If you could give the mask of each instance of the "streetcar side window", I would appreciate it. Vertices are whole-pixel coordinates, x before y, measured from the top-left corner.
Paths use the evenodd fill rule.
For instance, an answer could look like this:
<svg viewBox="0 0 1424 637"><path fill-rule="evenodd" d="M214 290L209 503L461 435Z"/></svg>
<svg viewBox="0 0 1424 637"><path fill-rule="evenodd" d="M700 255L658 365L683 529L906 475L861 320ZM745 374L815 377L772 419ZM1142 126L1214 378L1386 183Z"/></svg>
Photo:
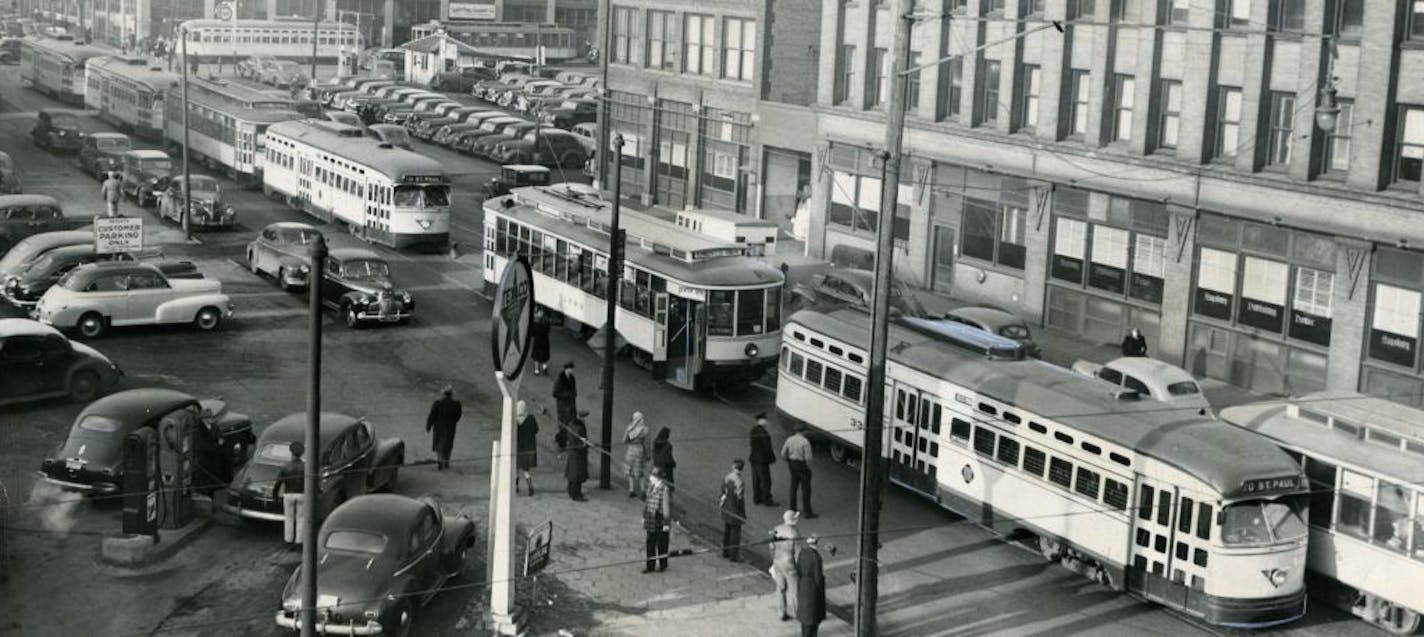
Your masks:
<svg viewBox="0 0 1424 637"><path fill-rule="evenodd" d="M1071 463L1059 457L1050 457L1048 478L1050 482L1058 485L1068 491L1071 487L1073 472Z"/></svg>
<svg viewBox="0 0 1424 637"><path fill-rule="evenodd" d="M806 379L813 384L820 386L823 369L822 363L816 360L808 358L806 362Z"/></svg>
<svg viewBox="0 0 1424 637"><path fill-rule="evenodd" d="M1006 436L1000 436L997 454L997 459L1002 462L1011 466L1017 466L1020 449L1020 444L1015 440Z"/></svg>
<svg viewBox="0 0 1424 637"><path fill-rule="evenodd" d="M862 380L857 376L848 373L844 375L842 390L842 395L846 398L858 403L861 401Z"/></svg>
<svg viewBox="0 0 1424 637"><path fill-rule="evenodd" d="M1416 493L1413 514L1413 525L1411 547L1411 556L1417 560L1424 560L1424 493Z"/></svg>
<svg viewBox="0 0 1424 637"><path fill-rule="evenodd" d="M793 352L791 355L789 366L790 372L794 375L798 377L802 375L805 359L801 354Z"/></svg>
<svg viewBox="0 0 1424 637"><path fill-rule="evenodd" d="M1198 505L1196 533L1197 537L1204 540L1210 540L1213 515L1213 506L1204 502L1198 503Z"/></svg>
<svg viewBox="0 0 1424 637"><path fill-rule="evenodd" d="M1172 506L1172 493L1164 489L1159 491L1158 495L1157 524L1164 526L1169 525L1170 521Z"/></svg>
<svg viewBox="0 0 1424 637"><path fill-rule="evenodd" d="M1370 538L1370 523L1371 501L1374 489L1373 478L1346 470L1342 474L1341 488L1339 494L1339 511L1336 528L1348 534L1365 539Z"/></svg>
<svg viewBox="0 0 1424 637"><path fill-rule="evenodd" d="M1306 455L1304 459L1304 468L1310 484L1309 507L1309 521L1318 527L1327 528L1332 526L1335 504L1337 468L1333 465Z"/></svg>
<svg viewBox="0 0 1424 637"><path fill-rule="evenodd" d="M1103 498L1104 503L1115 510L1121 511L1126 509L1129 501L1129 494L1128 487L1124 484L1110 478L1104 479Z"/></svg>
<svg viewBox="0 0 1424 637"><path fill-rule="evenodd" d="M995 433L983 427L977 427L974 432L973 444L975 449L979 454L992 457L994 450L996 437Z"/></svg>
<svg viewBox="0 0 1424 637"><path fill-rule="evenodd" d="M1404 490L1399 485L1379 480L1374 516L1374 540L1391 549L1402 552L1406 550L1407 535L1409 531L1409 512Z"/></svg>
<svg viewBox="0 0 1424 637"><path fill-rule="evenodd" d="M780 287L767 289L765 296L765 328L767 332L776 331L780 329L781 294L782 291Z"/></svg>
<svg viewBox="0 0 1424 637"><path fill-rule="evenodd" d="M1080 466L1077 470L1075 486L1075 491L1080 494L1094 500L1098 498L1100 487L1100 475L1096 472L1090 470L1084 467Z"/></svg>
<svg viewBox="0 0 1424 637"><path fill-rule="evenodd" d="M957 441L967 444L971 434L971 426L969 422L958 418L953 418L951 424L951 437Z"/></svg>
<svg viewBox="0 0 1424 637"><path fill-rule="evenodd" d="M1152 504L1155 498L1155 488L1145 484L1141 486L1139 493L1139 517L1144 520L1150 520L1151 516Z"/></svg>
<svg viewBox="0 0 1424 637"><path fill-rule="evenodd" d="M1023 450L1023 469L1034 476L1041 478L1043 477L1046 458L1045 453L1031 446L1025 446Z"/></svg>
<svg viewBox="0 0 1424 637"><path fill-rule="evenodd" d="M1178 522L1178 531L1184 534L1190 533L1192 526L1192 518L1195 506L1195 502L1192 498L1182 497Z"/></svg>

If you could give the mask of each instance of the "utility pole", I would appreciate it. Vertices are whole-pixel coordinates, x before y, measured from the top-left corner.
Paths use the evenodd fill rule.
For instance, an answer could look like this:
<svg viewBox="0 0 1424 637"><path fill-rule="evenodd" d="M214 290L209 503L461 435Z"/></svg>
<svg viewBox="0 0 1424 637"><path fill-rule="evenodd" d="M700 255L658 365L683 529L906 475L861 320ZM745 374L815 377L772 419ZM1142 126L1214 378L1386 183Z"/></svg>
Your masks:
<svg viewBox="0 0 1424 637"><path fill-rule="evenodd" d="M313 0L313 18L312 51L310 81L313 87L316 87L317 77L317 65L318 51L319 27L321 12L321 0Z"/></svg>
<svg viewBox="0 0 1424 637"><path fill-rule="evenodd" d="M858 598L855 610L855 632L858 637L872 637L877 634L879 524L884 466L882 450L890 296L893 274L894 230L901 176L901 154L908 83L905 71L910 55L912 25L911 0L892 0L892 14L895 18L891 56L890 83L883 159L884 171L878 220L868 386L869 391L866 409L860 482L859 538L860 548L857 569Z"/></svg>
<svg viewBox="0 0 1424 637"><path fill-rule="evenodd" d="M600 454L599 484L601 489L611 489L611 472L610 461L613 423L614 375L614 362L616 350L616 315L626 241L626 237L620 223L621 203L621 161L615 164L609 248L604 339L604 352L601 384L603 388L601 442L604 453ZM619 156L624 142L623 136L619 134L614 141L615 158Z"/></svg>
<svg viewBox="0 0 1424 637"><path fill-rule="evenodd" d="M309 367L305 443L305 459L304 484L301 509L305 524L302 550L301 583L303 594L301 617L302 624L301 637L316 637L317 573L320 488L318 479L321 459L320 424L321 399L320 395L322 323L323 314L322 297L324 266L328 251L324 236L319 234L311 247L311 265L308 274L309 310Z"/></svg>
<svg viewBox="0 0 1424 637"><path fill-rule="evenodd" d="M182 99L183 143L182 152L184 203L182 219L182 224L186 239L192 242L191 219L191 172L189 162L189 121L188 80L189 74L187 57L187 29L180 29L182 39L180 44L182 53Z"/></svg>
<svg viewBox="0 0 1424 637"><path fill-rule="evenodd" d="M599 61L601 68L601 82L599 87L600 107L598 130L599 144L596 152L598 164L597 178L603 190L608 188L609 153L610 137L611 92L609 88L609 59L612 54L613 42L612 29L613 17L611 0L604 0L601 13L604 21L603 39L604 47L599 53ZM616 162L621 155L614 155Z"/></svg>

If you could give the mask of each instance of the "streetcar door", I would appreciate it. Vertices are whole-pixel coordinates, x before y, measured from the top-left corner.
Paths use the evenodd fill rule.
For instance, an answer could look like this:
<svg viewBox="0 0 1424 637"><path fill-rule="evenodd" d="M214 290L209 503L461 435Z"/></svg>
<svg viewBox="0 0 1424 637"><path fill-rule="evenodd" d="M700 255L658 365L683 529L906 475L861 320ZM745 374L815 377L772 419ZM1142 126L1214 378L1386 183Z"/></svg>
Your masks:
<svg viewBox="0 0 1424 637"><path fill-rule="evenodd" d="M1179 494L1175 487L1139 475L1136 486L1137 492L1131 560L1126 570L1127 588L1140 593L1150 599L1178 607L1184 607L1186 586L1180 579L1174 582L1174 570L1181 578L1181 569L1175 568L1173 548L1177 541L1174 533Z"/></svg>
<svg viewBox="0 0 1424 637"><path fill-rule="evenodd" d="M697 320L701 304L700 302L676 296L667 296L665 353L668 382L683 388L692 388L697 369L696 363L697 343L696 334L698 329Z"/></svg>
<svg viewBox="0 0 1424 637"><path fill-rule="evenodd" d="M894 407L890 420L890 438L888 442L891 479L931 498L937 498L937 457L939 452L938 433L941 414L939 405L929 395L919 392L911 387L896 383L894 391Z"/></svg>

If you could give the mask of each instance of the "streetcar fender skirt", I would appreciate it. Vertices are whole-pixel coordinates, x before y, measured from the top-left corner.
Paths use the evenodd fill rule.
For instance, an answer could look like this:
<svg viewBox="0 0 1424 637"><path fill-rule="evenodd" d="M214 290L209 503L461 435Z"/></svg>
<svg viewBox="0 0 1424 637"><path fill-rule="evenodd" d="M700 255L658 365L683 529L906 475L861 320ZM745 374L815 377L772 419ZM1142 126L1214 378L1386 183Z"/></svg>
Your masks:
<svg viewBox="0 0 1424 637"><path fill-rule="evenodd" d="M445 232L419 233L393 233L389 234L391 246L399 249L407 248L436 251L448 250L449 242L449 231Z"/></svg>
<svg viewBox="0 0 1424 637"><path fill-rule="evenodd" d="M1190 589L1185 591L1186 603L1185 612L1201 617L1203 621L1211 624L1236 628L1264 628L1288 623L1303 617L1307 610L1307 593L1303 588L1299 592L1272 598L1241 599L1212 596ZM1173 583L1172 587L1187 588L1183 585ZM1166 603L1161 600L1149 597L1153 602Z"/></svg>

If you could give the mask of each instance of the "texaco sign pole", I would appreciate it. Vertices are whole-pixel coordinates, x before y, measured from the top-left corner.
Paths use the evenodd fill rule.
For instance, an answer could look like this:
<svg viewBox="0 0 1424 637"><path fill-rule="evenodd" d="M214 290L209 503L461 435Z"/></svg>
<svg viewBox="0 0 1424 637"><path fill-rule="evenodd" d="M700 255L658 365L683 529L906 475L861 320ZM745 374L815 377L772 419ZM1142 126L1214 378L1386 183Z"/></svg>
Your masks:
<svg viewBox="0 0 1424 637"><path fill-rule="evenodd" d="M494 497L493 518L489 523L491 556L490 623L495 632L504 635L517 635L523 632L523 612L515 603L515 568L515 525L513 515L515 483L515 409L521 372L527 358L534 304L534 292L530 268L526 260L520 258L507 263L495 295L492 320L491 341L496 381L502 394L502 417L498 453L491 464Z"/></svg>

